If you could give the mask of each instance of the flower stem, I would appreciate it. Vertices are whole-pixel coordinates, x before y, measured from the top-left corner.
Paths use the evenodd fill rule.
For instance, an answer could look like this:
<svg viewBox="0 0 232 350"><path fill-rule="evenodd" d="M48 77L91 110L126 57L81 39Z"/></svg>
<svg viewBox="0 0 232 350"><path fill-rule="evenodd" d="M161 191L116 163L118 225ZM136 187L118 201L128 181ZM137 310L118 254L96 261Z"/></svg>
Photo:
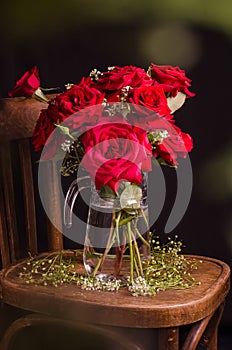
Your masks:
<svg viewBox="0 0 232 350"><path fill-rule="evenodd" d="M137 242L135 237L133 233L132 231L131 233L133 241L134 251L135 249L135 260L137 256L137 259L140 272L140 275L143 276L143 269L141 261L140 253L139 251Z"/></svg>
<svg viewBox="0 0 232 350"><path fill-rule="evenodd" d="M130 256L130 280L131 284L133 282L134 266L134 260L133 249L132 240L131 229L130 222L127 223L128 235L129 246Z"/></svg>
<svg viewBox="0 0 232 350"><path fill-rule="evenodd" d="M114 227L114 225L115 213L112 214L112 219L111 224L109 236L108 238L106 247L103 254L99 260L97 264L94 269L93 274L93 276L95 276L98 270L101 269L102 266L108 253L110 250L114 242L114 240L115 234L113 235L115 232Z"/></svg>
<svg viewBox="0 0 232 350"><path fill-rule="evenodd" d="M135 255L134 257L134 264L137 276L139 276L140 275L138 266Z"/></svg>
<svg viewBox="0 0 232 350"><path fill-rule="evenodd" d="M114 219L115 223L115 230L116 240L118 244L119 245L120 245L119 230L119 224L121 216L121 211L119 211L117 217Z"/></svg>
<svg viewBox="0 0 232 350"><path fill-rule="evenodd" d="M142 236L137 227L135 227L136 232L139 238L139 240L140 238L142 242L150 248L150 243Z"/></svg>
<svg viewBox="0 0 232 350"><path fill-rule="evenodd" d="M146 225L147 229L149 229L149 225L146 215L145 216L144 212L142 208L140 208L140 211L142 215Z"/></svg>

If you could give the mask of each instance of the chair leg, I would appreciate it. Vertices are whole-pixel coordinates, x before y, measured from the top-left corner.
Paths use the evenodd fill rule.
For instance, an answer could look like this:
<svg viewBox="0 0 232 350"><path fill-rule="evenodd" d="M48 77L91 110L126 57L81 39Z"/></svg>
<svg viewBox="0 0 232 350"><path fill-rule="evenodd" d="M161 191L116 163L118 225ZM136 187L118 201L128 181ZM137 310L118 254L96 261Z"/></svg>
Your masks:
<svg viewBox="0 0 232 350"><path fill-rule="evenodd" d="M181 350L195 350L197 347L208 324L212 316L211 314L210 316L209 316L198 322L193 325L186 338Z"/></svg>
<svg viewBox="0 0 232 350"><path fill-rule="evenodd" d="M195 350L199 346L198 350L217 350L217 334L218 326L220 322L223 313L224 307L224 303L219 306L219 307L216 311L207 317L193 325L186 338L181 350Z"/></svg>
<svg viewBox="0 0 232 350"><path fill-rule="evenodd" d="M200 342L200 349L205 350L217 350L218 334L218 327L221 320L224 309L224 304L223 302L215 312L212 317Z"/></svg>
<svg viewBox="0 0 232 350"><path fill-rule="evenodd" d="M171 327L169 328L164 328L158 329L158 349L161 350L178 350L179 348L179 331L178 327Z"/></svg>

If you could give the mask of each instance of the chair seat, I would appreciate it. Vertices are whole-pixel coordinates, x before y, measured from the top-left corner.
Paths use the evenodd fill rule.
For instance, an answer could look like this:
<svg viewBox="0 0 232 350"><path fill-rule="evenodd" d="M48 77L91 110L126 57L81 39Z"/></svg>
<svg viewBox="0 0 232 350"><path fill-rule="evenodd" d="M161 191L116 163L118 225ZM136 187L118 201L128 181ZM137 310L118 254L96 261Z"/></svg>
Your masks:
<svg viewBox="0 0 232 350"><path fill-rule="evenodd" d="M192 288L180 290L176 289L172 289L164 291L159 291L155 297L134 297L125 289L121 289L117 292L113 293L100 291L87 291L74 284L66 284L57 287L28 285L24 279L19 277L19 273L22 271L25 261L13 265L4 272L2 280L2 284L3 302L22 309L74 320L112 326L140 328L156 328L175 327L194 323L212 314L223 302L229 290L229 285L230 267L225 263L216 259L199 256L185 256L188 258L194 258L198 263L198 268L192 272L192 276L201 284L197 284Z"/></svg>

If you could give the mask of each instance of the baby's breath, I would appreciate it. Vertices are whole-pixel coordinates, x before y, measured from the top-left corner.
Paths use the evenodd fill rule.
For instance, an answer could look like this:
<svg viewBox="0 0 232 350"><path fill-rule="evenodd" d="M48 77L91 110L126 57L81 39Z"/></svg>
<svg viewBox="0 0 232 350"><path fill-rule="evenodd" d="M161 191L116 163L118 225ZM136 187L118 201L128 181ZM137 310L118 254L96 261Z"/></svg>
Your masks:
<svg viewBox="0 0 232 350"><path fill-rule="evenodd" d="M70 152L71 142L70 140L65 140L64 143L61 144L61 149L65 152Z"/></svg>
<svg viewBox="0 0 232 350"><path fill-rule="evenodd" d="M107 279L101 278L101 276L97 276L93 277L89 276L87 277L81 276L79 282L80 286L81 284L81 289L88 290L97 290L113 292L117 291L120 287L120 280L119 280L115 278L111 278Z"/></svg>
<svg viewBox="0 0 232 350"><path fill-rule="evenodd" d="M188 259L183 255L181 254L182 246L182 242L178 240L177 236L173 239L169 238L166 244L161 245L158 238L152 238L151 257L150 259L144 262L145 278L149 285L153 287L157 290L164 290L172 288L183 289L192 287L195 283L195 279L191 275L192 271L197 268L197 262L193 259Z"/></svg>
<svg viewBox="0 0 232 350"><path fill-rule="evenodd" d="M197 268L197 264L196 260L187 258L181 254L182 246L182 242L178 240L177 236L173 239L169 238L167 243L161 244L158 237L154 237L151 233L151 251L150 258L142 262L143 266L144 276L134 277L133 280L124 276L124 280L110 276L106 276L99 273L95 276L82 275L77 272L77 262L81 263L82 253L78 251L68 251L62 250L58 252L49 254L43 257L33 257L30 253L26 264L22 268L18 276L24 279L27 284L41 285L58 287L63 284L77 284L82 290L116 292L123 287L127 287L132 296L154 296L160 291L170 289L185 289L193 287L195 285L201 285L191 275L192 271Z"/></svg>
<svg viewBox="0 0 232 350"><path fill-rule="evenodd" d="M48 254L47 256L38 258L34 257L30 254L26 266L23 267L23 271L19 273L19 277L24 278L28 284L45 285L52 285L56 287L64 283L69 283L74 282L78 279L78 275L75 271L76 260L77 258L77 254L74 250L73 253L68 255L62 250L61 252Z"/></svg>
<svg viewBox="0 0 232 350"><path fill-rule="evenodd" d="M155 286L150 285L148 281L144 278L145 277L140 276L136 278L135 278L133 282L132 283L128 285L128 290L131 292L132 296L154 296L156 293L156 288L153 287Z"/></svg>
<svg viewBox="0 0 232 350"><path fill-rule="evenodd" d="M89 75L90 75L90 77L93 81L97 82L99 78L99 77L102 73L95 68L95 69L92 70Z"/></svg>

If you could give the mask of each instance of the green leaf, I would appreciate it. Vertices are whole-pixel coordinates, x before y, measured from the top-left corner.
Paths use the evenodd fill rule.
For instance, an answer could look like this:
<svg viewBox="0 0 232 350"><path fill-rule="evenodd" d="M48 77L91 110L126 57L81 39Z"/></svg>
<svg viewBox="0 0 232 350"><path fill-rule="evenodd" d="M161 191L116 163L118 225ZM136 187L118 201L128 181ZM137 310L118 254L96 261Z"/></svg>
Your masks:
<svg viewBox="0 0 232 350"><path fill-rule="evenodd" d="M41 102L49 103L49 102L48 98L44 95L40 87L36 90L35 90L31 97L36 99Z"/></svg>
<svg viewBox="0 0 232 350"><path fill-rule="evenodd" d="M50 92L55 91L61 88L59 87L54 87L48 88L40 87L41 90L46 92Z"/></svg>
<svg viewBox="0 0 232 350"><path fill-rule="evenodd" d="M59 150L58 149L56 153L52 158L46 159L40 159L37 161L35 162L38 163L43 163L51 161L57 162L63 160L64 156L64 152Z"/></svg>
<svg viewBox="0 0 232 350"><path fill-rule="evenodd" d="M116 198L116 194L109 186L105 185L103 185L100 190L100 196L103 198L110 198L114 199Z"/></svg>
<svg viewBox="0 0 232 350"><path fill-rule="evenodd" d="M120 202L121 208L126 209L139 209L140 207L140 203L142 196L142 190L138 185L134 184L128 184L123 191L120 196Z"/></svg>
<svg viewBox="0 0 232 350"><path fill-rule="evenodd" d="M122 181L120 184L120 185L117 191L118 196L120 197L121 194L128 185L131 185L131 182L126 181Z"/></svg>
<svg viewBox="0 0 232 350"><path fill-rule="evenodd" d="M57 127L58 127L63 134L68 136L69 137L73 140L74 140L73 136L70 134L69 129L68 127L64 127L64 126L57 124L53 124Z"/></svg>
<svg viewBox="0 0 232 350"><path fill-rule="evenodd" d="M173 168L175 168L176 170L177 166L178 165L173 165L165 161L162 157L158 157L154 163L156 165L157 165L156 163L157 161L160 165L167 166Z"/></svg>

